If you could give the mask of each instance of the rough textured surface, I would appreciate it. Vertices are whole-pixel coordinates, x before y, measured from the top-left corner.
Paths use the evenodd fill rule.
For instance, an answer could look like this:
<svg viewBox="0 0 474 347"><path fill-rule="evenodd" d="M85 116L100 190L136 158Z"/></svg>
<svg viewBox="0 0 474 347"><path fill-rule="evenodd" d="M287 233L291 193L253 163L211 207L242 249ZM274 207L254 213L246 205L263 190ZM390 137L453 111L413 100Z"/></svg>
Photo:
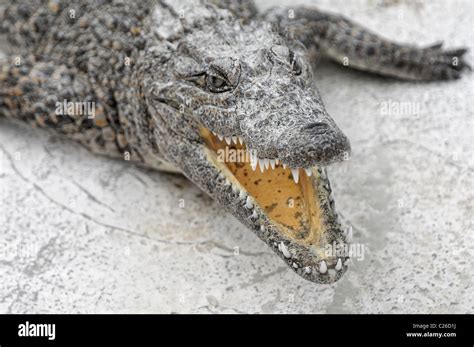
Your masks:
<svg viewBox="0 0 474 347"><path fill-rule="evenodd" d="M316 71L318 85L328 111L351 139L354 153L350 161L330 168L338 206L344 216L354 224L355 242L365 246L364 260L355 261L344 278L334 285L322 287L306 282L290 271L250 232L199 192L192 184L177 176L153 173L93 155L69 142L60 141L36 131L22 129L0 121L1 188L0 243L0 312L383 312L473 312L472 213L472 78L469 74L459 81L450 83L414 84L379 79L324 63ZM335 2L323 8L337 10L388 36L403 41L429 44L441 38L453 46L472 46L468 28L472 17L472 5L467 1L455 1L448 11L442 2L369 1ZM416 109L386 112L385 105L399 105L407 102Z"/></svg>

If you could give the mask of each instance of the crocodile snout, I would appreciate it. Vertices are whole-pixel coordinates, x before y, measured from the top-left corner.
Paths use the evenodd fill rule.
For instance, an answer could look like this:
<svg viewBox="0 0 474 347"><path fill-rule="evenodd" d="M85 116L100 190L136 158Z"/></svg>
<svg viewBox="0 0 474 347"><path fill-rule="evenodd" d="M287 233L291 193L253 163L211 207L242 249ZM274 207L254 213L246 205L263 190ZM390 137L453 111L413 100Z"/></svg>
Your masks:
<svg viewBox="0 0 474 347"><path fill-rule="evenodd" d="M351 150L349 141L345 134L334 124L330 122L325 122L317 121L303 126L292 129L282 133L277 142L279 158L291 167L310 167L318 165L325 166L347 158Z"/></svg>

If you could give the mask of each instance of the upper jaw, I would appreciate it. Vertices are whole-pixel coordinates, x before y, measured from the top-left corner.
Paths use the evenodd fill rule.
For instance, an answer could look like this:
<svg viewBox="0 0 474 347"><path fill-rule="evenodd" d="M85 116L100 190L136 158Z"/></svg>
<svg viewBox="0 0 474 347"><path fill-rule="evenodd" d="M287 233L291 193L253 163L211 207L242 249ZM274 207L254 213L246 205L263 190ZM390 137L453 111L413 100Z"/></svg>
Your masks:
<svg viewBox="0 0 474 347"><path fill-rule="evenodd" d="M351 146L346 136L340 131L337 135L332 137L328 136L319 138L317 142L312 145L310 144L305 146L299 143L284 142L270 150L265 148L261 149L258 145L253 146L251 141L248 141L244 136L236 135L231 135L225 136L212 131L211 133L217 138L228 145L240 145L245 144L250 156L253 167L263 169L273 168L280 163L286 168L295 169L304 169L307 173L313 167L323 167L340 161L347 160L351 152Z"/></svg>
<svg viewBox="0 0 474 347"><path fill-rule="evenodd" d="M304 180L309 184L316 200L319 205L318 210L321 215L321 222L322 230L312 229L306 232L311 236L301 237L270 217L268 212L252 194L249 190L236 176L225 163L219 160L215 150L204 144L201 148L207 165L214 171L210 179L214 180L210 194L244 224L251 229L295 271L301 276L316 283L331 283L336 281L346 272L348 256L328 252L333 245L344 248L351 236L347 231L343 231L340 220L334 206L334 198L328 177L324 168L319 166L308 168L304 170L298 170L299 184ZM257 173L270 175L277 170L282 170L282 165L273 170L271 163L260 173L260 164L258 162ZM240 143L238 136L236 139L227 139L231 144ZM226 139L222 137L222 142L226 144Z"/></svg>
<svg viewBox="0 0 474 347"><path fill-rule="evenodd" d="M351 150L350 144L347 138L338 128L335 132L318 136L311 141L303 142L308 139L296 137L287 140L283 139L278 142L278 148L279 158L293 168L298 167L327 166L340 161L347 160Z"/></svg>
<svg viewBox="0 0 474 347"><path fill-rule="evenodd" d="M326 119L312 120L314 119L295 121L292 125L290 120L286 119L280 121L291 123L273 127L271 121L266 127L274 130L260 129L263 127L256 124L242 126L242 131L232 135L227 135L227 139L237 138L246 143L247 147L260 159L278 160L293 169L300 168L308 168L316 166L326 166L343 160L347 160L351 150L350 142L346 136L327 115ZM220 135L215 133L216 137Z"/></svg>

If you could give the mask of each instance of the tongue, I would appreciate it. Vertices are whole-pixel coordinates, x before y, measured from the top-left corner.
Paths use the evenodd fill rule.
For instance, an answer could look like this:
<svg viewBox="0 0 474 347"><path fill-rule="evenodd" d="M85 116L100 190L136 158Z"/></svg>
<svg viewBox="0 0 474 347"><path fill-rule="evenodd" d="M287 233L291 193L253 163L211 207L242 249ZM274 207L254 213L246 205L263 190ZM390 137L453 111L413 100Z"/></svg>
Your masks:
<svg viewBox="0 0 474 347"><path fill-rule="evenodd" d="M234 143L229 145L223 140L207 132L205 138L207 146L216 151L218 160L225 163L229 170L272 221L281 226L281 231L292 239L296 239L311 244L318 243L323 225L322 218L322 213L319 202L319 197L313 186L312 179L300 169L294 169L284 168L281 163L276 165L267 165L266 170L260 170L260 163L256 168L252 168L251 158L244 145Z"/></svg>

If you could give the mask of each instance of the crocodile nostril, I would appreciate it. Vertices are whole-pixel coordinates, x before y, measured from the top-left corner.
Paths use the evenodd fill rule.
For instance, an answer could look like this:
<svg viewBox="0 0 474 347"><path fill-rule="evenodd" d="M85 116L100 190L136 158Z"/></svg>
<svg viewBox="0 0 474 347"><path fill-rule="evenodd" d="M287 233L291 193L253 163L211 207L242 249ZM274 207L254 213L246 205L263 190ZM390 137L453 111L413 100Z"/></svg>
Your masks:
<svg viewBox="0 0 474 347"><path fill-rule="evenodd" d="M321 122L317 122L306 125L303 129L303 130L315 135L319 135L323 134L327 132L329 127L328 124Z"/></svg>

